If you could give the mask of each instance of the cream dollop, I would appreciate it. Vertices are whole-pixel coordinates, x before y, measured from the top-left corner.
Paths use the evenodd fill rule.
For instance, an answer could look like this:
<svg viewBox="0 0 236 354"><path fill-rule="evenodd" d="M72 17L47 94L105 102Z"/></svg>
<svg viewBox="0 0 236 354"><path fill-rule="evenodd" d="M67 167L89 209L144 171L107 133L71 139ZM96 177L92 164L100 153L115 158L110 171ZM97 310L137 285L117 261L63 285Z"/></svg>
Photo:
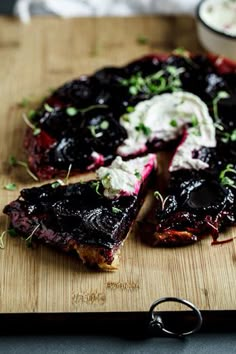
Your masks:
<svg viewBox="0 0 236 354"><path fill-rule="evenodd" d="M233 0L209 0L205 1L201 4L199 14L201 18L207 25L213 29L232 36L236 36L236 2Z"/></svg>
<svg viewBox="0 0 236 354"><path fill-rule="evenodd" d="M138 194L140 187L142 183L152 171L154 167L156 162L156 158L155 154L149 154L143 157L139 157L128 161L123 161L121 157L119 156L114 160L110 166L106 167L100 167L96 172L98 178L102 183L104 187L104 196L111 199L117 197L124 195L129 195Z"/></svg>
<svg viewBox="0 0 236 354"><path fill-rule="evenodd" d="M182 92L166 93L161 95L155 96L149 100L138 103L131 113L121 117L121 123L127 131L128 137L118 149L118 154L124 156L141 153L147 150L147 143L156 139L168 142L175 139L179 136L185 134L185 139L176 151L170 167L170 171L183 168L190 168L199 169L209 167L200 160L192 158L192 151L198 149L202 146L212 147L216 147L215 129L212 118L210 116L206 104L197 96L188 92Z"/></svg>

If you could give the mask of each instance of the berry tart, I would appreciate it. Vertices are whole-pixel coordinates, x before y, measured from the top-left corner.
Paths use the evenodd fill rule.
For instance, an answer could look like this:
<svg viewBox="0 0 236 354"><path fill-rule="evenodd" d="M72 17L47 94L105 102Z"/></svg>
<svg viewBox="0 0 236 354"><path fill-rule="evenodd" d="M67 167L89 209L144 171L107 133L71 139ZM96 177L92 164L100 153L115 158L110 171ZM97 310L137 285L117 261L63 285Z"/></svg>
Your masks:
<svg viewBox="0 0 236 354"><path fill-rule="evenodd" d="M31 129L27 130L24 144L28 155L28 166L39 179L49 179L62 174L72 165L72 172L76 173L99 169L97 173L101 178L101 171L106 171L110 163L133 161L139 156L150 157L149 153L155 153L163 150L173 152L169 165L169 178L165 191L161 194L157 185L155 195L159 201L155 220L156 226L150 240L153 246L176 246L194 243L206 235L212 234L214 244L218 242L219 231L230 225L235 225L236 171L236 65L229 60L211 55L193 55L185 51L179 50L170 55L149 55L122 67L107 67L96 72L90 76L83 76L64 85L53 92L31 116ZM113 267L116 252L125 238L130 225L136 214L139 197L138 190L133 196L109 195L105 191L104 174L98 190L102 197L96 194L92 188L93 182L58 187L55 191L51 185L21 191L21 198L7 206L4 211L10 216L13 226L25 236L29 235L36 226L34 236L51 244L57 244L66 250L74 248L85 262L103 267ZM121 213L112 214L112 207L122 209ZM85 198L86 194L91 196L92 206L87 206L90 198ZM45 210L50 210L50 217L45 214ZM96 237L91 230L96 226ZM39 223L42 217L45 223ZM79 195L82 202L78 202Z"/></svg>

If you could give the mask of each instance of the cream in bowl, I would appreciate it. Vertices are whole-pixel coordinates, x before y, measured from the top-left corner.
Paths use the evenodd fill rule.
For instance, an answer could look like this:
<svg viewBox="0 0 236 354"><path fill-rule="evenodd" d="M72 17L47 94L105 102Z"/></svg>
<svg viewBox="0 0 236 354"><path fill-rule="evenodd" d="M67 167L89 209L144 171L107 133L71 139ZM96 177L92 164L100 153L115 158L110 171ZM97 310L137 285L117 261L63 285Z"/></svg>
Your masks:
<svg viewBox="0 0 236 354"><path fill-rule="evenodd" d="M236 60L236 0L202 0L198 6L197 11L197 27L199 38L203 46L208 50L214 53L223 55L231 58Z"/></svg>

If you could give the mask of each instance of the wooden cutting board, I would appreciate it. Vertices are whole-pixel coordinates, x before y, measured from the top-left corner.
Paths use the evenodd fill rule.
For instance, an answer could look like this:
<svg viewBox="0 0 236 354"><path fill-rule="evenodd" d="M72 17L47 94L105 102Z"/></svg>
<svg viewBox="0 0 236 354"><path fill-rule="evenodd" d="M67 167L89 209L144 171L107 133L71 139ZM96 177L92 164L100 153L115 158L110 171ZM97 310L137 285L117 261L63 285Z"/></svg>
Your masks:
<svg viewBox="0 0 236 354"><path fill-rule="evenodd" d="M211 239L207 238L201 242L190 247L171 249L153 249L141 242L138 228L135 224L128 240L123 247L120 268L116 273L104 273L87 270L76 257L72 257L42 246L36 249L29 249L21 239L8 237L4 240L6 248L0 250L0 313L63 312L104 312L147 311L154 300L164 296L174 296L186 298L203 310L232 310L236 308L236 284L235 273L236 260L235 241L219 246L211 246ZM0 162L1 207L17 197L21 188L37 185L21 168L11 169L7 162L10 155L14 155L19 159L25 160L22 144L25 127L21 117L23 110L18 104L25 97L38 99L48 94L48 89L59 85L81 74L89 73L106 65L122 65L139 56L156 51L169 51L182 45L192 51L202 51L196 37L194 20L186 17L152 17L61 20L56 18L36 18L28 25L23 25L15 20L7 18L0 18ZM17 183L17 192L4 191L3 186L11 182ZM1 232L7 228L7 218L1 214L0 224ZM136 41L141 36L147 37L148 43L142 45ZM236 235L232 229L225 237ZM139 217L140 219L145 211L145 204Z"/></svg>

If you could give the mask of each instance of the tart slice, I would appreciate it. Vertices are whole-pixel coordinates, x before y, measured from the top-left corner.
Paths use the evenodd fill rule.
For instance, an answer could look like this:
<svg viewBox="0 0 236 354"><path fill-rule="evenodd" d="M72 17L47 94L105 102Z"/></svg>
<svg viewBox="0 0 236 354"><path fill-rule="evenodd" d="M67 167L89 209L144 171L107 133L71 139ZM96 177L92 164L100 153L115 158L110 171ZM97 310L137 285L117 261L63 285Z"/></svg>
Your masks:
<svg viewBox="0 0 236 354"><path fill-rule="evenodd" d="M18 199L12 202L4 208L4 213L9 216L12 226L20 236L28 240L37 241L68 251L75 250L83 262L90 266L95 266L105 270L117 270L120 249L126 238L133 221L139 210L147 183L155 166L156 157L153 153L148 155L125 162L118 156L109 167L102 167L97 170L97 179L92 181L66 185L61 185L57 182L29 189L23 189Z"/></svg>
<svg viewBox="0 0 236 354"><path fill-rule="evenodd" d="M208 164L207 168L201 170L180 168L179 170L172 171L170 175L169 185L167 190L165 200L157 191L156 196L159 201L156 213L156 228L151 239L152 246L165 246L169 247L186 245L194 243L200 240L205 236L210 235L213 239L212 244L224 243L232 240L234 238L219 240L219 233L228 227L236 225L236 176L235 149L230 149L230 145L222 142L215 148L202 147L197 151L195 151L193 157L198 159L203 164Z"/></svg>

